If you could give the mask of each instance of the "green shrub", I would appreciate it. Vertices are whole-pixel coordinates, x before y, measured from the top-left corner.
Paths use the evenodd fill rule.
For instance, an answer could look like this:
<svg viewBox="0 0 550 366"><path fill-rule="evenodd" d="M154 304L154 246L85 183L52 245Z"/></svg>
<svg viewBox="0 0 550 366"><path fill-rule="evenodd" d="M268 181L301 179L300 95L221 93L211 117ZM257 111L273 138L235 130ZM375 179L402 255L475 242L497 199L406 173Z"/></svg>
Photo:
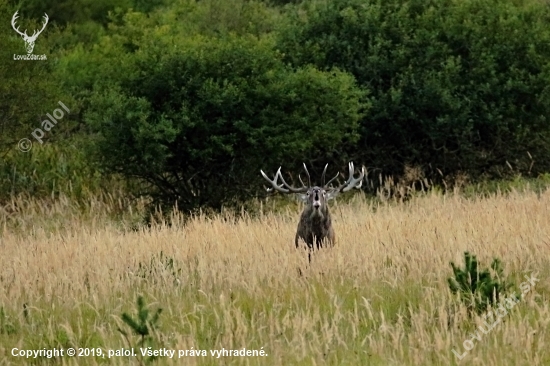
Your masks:
<svg viewBox="0 0 550 366"><path fill-rule="evenodd" d="M7 200L12 196L23 195L38 197L57 197L60 193L78 201L84 200L106 188L113 179L102 174L99 167L91 162L87 155L88 149L87 144L75 137L65 140L59 139L54 143L45 143L41 145L33 140L32 149L28 152L20 152L14 145L10 151L4 155L0 163L0 202ZM57 132L52 130L52 135Z"/></svg>
<svg viewBox="0 0 550 366"><path fill-rule="evenodd" d="M311 63L323 71L336 67L353 74L361 86L369 89L372 107L362 120L360 144L351 146L360 158L390 174L400 174L405 164L423 167L432 178L440 176L438 169L445 175L460 171L474 177L486 176L491 177L508 175L507 161L517 171L536 175L550 169L550 125L546 117L550 114L550 9L545 2L526 0L511 1L489 0L394 0L383 1L364 0L321 0L305 2L290 12L290 20L278 36L278 46L287 60L297 67Z"/></svg>
<svg viewBox="0 0 550 366"><path fill-rule="evenodd" d="M269 40L234 36L215 38L195 37L188 40L159 38L137 40L135 57L119 70L120 80L110 80L96 86L86 120L98 134L97 144L103 166L128 177L137 177L148 184L145 191L159 202L170 206L176 203L180 209L215 208L243 201L258 193L263 185L259 169L270 170L282 164L291 168L310 159L329 157L357 139L357 123L365 106L361 101L362 95L351 76L338 71L322 72L308 66L294 71L285 65Z"/></svg>
<svg viewBox="0 0 550 366"><path fill-rule="evenodd" d="M0 157L17 148L17 143L23 138L28 137L35 128L40 127L40 123L47 118L45 113L51 113L57 106L58 101L62 101L73 110L73 104L72 97L61 88L57 79L52 74L56 63L51 61L54 56L51 45L55 29L49 24L40 35L33 50L34 55L46 54L48 61L32 61L12 60L13 55L27 54L22 37L14 32L9 25L14 14L18 9L4 1L0 1L0 23L8 25L9 31L0 33L0 42L8 57L5 62L0 64ZM30 14L23 14L20 10L17 24L23 32L27 27L27 34L31 35L34 30L39 30L43 23L43 13L35 17ZM71 116L64 116L62 126L55 126L58 133L67 129Z"/></svg>

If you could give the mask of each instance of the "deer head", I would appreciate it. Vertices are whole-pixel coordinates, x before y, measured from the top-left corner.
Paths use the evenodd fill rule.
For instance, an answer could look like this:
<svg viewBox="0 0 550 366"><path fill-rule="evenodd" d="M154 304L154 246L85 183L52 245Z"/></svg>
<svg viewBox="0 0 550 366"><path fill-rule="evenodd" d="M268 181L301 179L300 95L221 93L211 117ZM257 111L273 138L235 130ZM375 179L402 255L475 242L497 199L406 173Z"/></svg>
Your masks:
<svg viewBox="0 0 550 366"><path fill-rule="evenodd" d="M363 166L358 178L354 178L355 172L354 164L351 161L348 165L349 169L349 178L342 184L334 188L330 184L339 177L339 172L327 182L325 182L326 171L329 164L325 165L322 175L322 186L312 186L310 175L305 164L304 167L308 180L308 185L304 183L300 176L298 177L303 187L296 188L288 184L284 179L279 168L273 179L269 179L267 175L261 170L262 176L271 184L271 188L266 189L270 192L274 190L283 193L294 193L299 194L301 199L306 203L304 210L301 215L295 240L296 247L299 247L299 239L302 239L310 249L313 249L314 241L319 249L323 245L324 240L333 245L335 240L331 222L330 214L327 202L336 197L339 193L348 191L354 188L360 188L365 174L365 169Z"/></svg>
<svg viewBox="0 0 550 366"><path fill-rule="evenodd" d="M308 180L308 186L303 182L300 176L298 177L303 187L295 188L288 184L284 179L281 172L281 166L272 181L261 169L262 176L271 184L272 188L267 189L268 193L274 190L284 193L298 193L303 201L315 207L320 208L323 202L335 198L341 192L346 192L352 189L361 187L365 172L364 166L358 178L354 178L355 169L354 165L351 161L348 165L349 169L349 179L341 185L335 188L329 186L333 181L339 177L339 172L331 179L325 183L326 172L328 164L325 165L322 175L322 186L312 186L310 175L305 164L303 164ZM278 183L278 179L281 179L281 184Z"/></svg>
<svg viewBox="0 0 550 366"><path fill-rule="evenodd" d="M21 35L25 43L25 47L28 54L32 53L35 43L36 39L45 28L47 24L49 19L46 13L44 16L45 21L42 28L39 32L35 30L31 36L27 35L26 30L22 33L19 29L19 27L16 28L16 20L18 17L18 11L16 11L12 18L11 24L14 30L20 35Z"/></svg>

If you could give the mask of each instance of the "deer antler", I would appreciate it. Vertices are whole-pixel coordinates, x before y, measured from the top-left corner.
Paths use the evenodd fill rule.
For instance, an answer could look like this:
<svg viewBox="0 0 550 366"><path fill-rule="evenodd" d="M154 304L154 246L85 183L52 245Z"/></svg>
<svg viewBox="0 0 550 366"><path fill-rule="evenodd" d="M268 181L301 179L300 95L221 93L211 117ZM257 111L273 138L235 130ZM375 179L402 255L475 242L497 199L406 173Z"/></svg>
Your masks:
<svg viewBox="0 0 550 366"><path fill-rule="evenodd" d="M326 189L330 184L333 181L339 176L339 172L327 183L325 183L325 179L327 167L328 167L328 163L327 163L324 168L322 175L322 180L323 188Z"/></svg>
<svg viewBox="0 0 550 366"><path fill-rule="evenodd" d="M16 21L19 16L18 15L18 11L16 11L13 16L12 19L11 24L13 29L19 34L26 39L36 39L45 28L48 23L49 19L48 15L45 13L44 17L45 21L41 30L37 32L36 29L30 37L26 34L27 30L25 29L26 30L22 33L20 30L19 32L19 27L16 28Z"/></svg>
<svg viewBox="0 0 550 366"><path fill-rule="evenodd" d="M354 188L360 188L365 174L365 167L363 166L360 174L358 178L354 178L355 170L354 165L351 161L348 165L349 169L349 176L348 180L341 185L336 188L329 188L327 187L338 175L329 181L325 187L326 190L328 191L329 199L336 197L340 192L346 192Z"/></svg>
<svg viewBox="0 0 550 366"><path fill-rule="evenodd" d="M280 166L273 180L269 179L267 175L261 170L260 171L263 177L271 184L273 188L267 188L268 192L270 192L274 189L277 191L284 193L303 193L308 191L309 187L304 184L300 177L299 178L303 186L299 188L293 187L286 182L283 177L281 173L281 168ZM309 173L304 162L304 167L306 171L308 178L309 186L311 186L311 181ZM278 183L279 177L283 183L280 186Z"/></svg>
<svg viewBox="0 0 550 366"><path fill-rule="evenodd" d="M308 187L311 187L312 186L311 182L311 178L309 173L307 169L307 167L305 163L303 163L304 168L307 176L308 178ZM301 177L300 180L303 186L305 186L305 184L301 181Z"/></svg>
<svg viewBox="0 0 550 366"><path fill-rule="evenodd" d="M36 30L34 31L32 36L31 37L31 38L35 38L39 36L45 28L48 23L49 19L48 15L45 13L44 17L45 21L41 30L37 32ZM35 34L36 32L36 36Z"/></svg>
<svg viewBox="0 0 550 366"><path fill-rule="evenodd" d="M26 33L26 28L24 33L23 33L19 31L19 27L16 28L15 24L18 17L18 11L16 11L13 16L12 19L11 24L13 29L19 34L23 37L28 38L28 36Z"/></svg>
<svg viewBox="0 0 550 366"><path fill-rule="evenodd" d="M322 175L323 189L330 191L331 195L334 196L341 192L346 192L354 188L360 188L365 174L365 168L362 167L359 177L354 178L355 170L353 162L348 163L349 172L349 176L348 180L336 188L329 188L329 185L339 176L339 172L331 179L325 183L326 172L328 164L325 165ZM303 193L308 191L309 187L312 187L310 175L304 162L304 167L308 180L308 185L305 184L299 174L298 177L302 185L300 188L296 188L288 184L284 179L281 172L281 166L277 171L273 179L269 179L267 175L261 170L260 171L263 177L271 184L272 188L267 189L269 193L274 189L277 191L284 193ZM281 180L281 184L278 183L279 177Z"/></svg>
<svg viewBox="0 0 550 366"><path fill-rule="evenodd" d="M358 178L354 178L355 170L353 162L348 163L349 171L349 176L348 180L338 187L334 189L334 191L339 192L346 192L352 189L353 188L359 188L362 186L362 182L365 174L365 167L363 166L361 170L360 176Z"/></svg>

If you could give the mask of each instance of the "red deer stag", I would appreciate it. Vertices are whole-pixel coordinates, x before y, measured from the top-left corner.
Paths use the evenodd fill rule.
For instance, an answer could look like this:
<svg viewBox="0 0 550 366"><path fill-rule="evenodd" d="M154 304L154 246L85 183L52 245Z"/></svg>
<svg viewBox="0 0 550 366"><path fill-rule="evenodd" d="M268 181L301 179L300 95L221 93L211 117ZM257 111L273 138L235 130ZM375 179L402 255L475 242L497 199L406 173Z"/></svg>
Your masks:
<svg viewBox="0 0 550 366"><path fill-rule="evenodd" d="M304 162L304 167L308 180L308 186L305 185L300 176L298 176L303 187L297 188L293 187L286 182L281 173L280 166L273 180L269 179L267 175L261 170L262 176L271 184L272 188L267 188L268 192L275 190L284 193L301 193L300 197L306 204L300 218L295 238L295 244L298 249L300 238L304 241L310 251L314 250L314 242L317 249L321 248L326 244L332 246L335 244L335 234L332 225L331 218L327 202L331 199L335 198L340 192L346 192L354 188L360 188L365 174L365 168L362 167L361 172L358 178L354 178L355 172L354 166L352 162L349 163L349 179L341 185L334 188L328 186L339 176L339 172L327 183L325 183L325 176L328 163L325 167L322 174L322 186L312 186L310 175ZM280 179L282 183L279 185L278 180Z"/></svg>

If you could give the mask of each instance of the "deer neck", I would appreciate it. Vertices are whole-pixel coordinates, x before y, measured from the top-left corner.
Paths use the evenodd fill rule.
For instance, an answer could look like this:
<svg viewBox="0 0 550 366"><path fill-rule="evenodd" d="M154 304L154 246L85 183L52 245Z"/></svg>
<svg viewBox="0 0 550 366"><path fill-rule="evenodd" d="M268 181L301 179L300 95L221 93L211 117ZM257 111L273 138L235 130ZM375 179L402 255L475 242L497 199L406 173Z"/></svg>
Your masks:
<svg viewBox="0 0 550 366"><path fill-rule="evenodd" d="M309 220L313 223L317 223L326 221L330 218L330 214L328 209L329 208L325 206L323 209L315 210L317 209L311 208L311 209L308 216Z"/></svg>

